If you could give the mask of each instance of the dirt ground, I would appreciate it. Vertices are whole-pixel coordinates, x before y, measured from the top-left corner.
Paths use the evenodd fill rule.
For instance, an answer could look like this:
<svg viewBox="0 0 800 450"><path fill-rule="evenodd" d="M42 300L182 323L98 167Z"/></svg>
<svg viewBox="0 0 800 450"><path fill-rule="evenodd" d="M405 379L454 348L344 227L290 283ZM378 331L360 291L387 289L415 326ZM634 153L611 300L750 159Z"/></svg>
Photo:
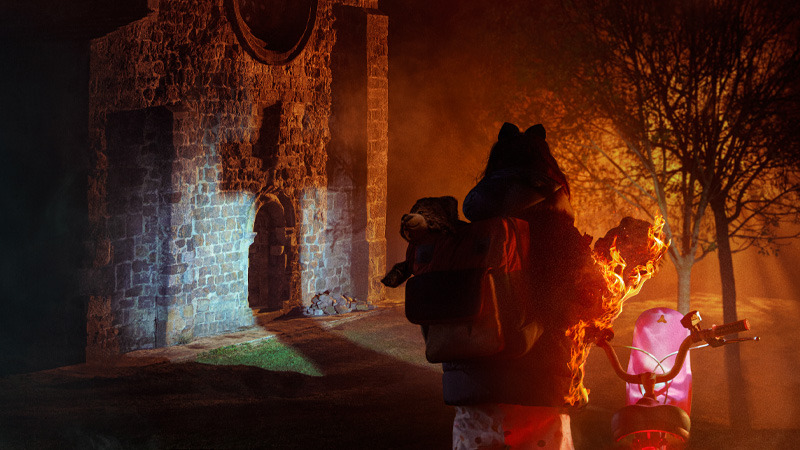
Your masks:
<svg viewBox="0 0 800 450"><path fill-rule="evenodd" d="M389 305L331 326L314 319L277 320L265 325L283 343L292 347L324 375L314 376L242 366L213 366L194 362L160 363L136 367L105 368L82 365L0 379L0 448L150 448L409 449L448 449L453 411L441 402L440 369L424 361L418 329L405 321L401 307ZM692 356L694 383L692 449L797 449L800 428L797 334L794 325L800 317L800 304L786 300L747 298L740 301L740 316L749 317L762 342L744 344L741 349L748 389L737 401L747 401L753 416L752 430L732 430L728 424L725 380L721 372L722 352L710 348ZM609 425L612 413L624 405L624 384L616 380L601 352L594 350L587 365L587 384L591 391L589 406L573 414L573 435L578 449L602 449L612 447ZM632 324L639 312L650 307L668 305L673 301L631 300L615 325L617 346L629 343ZM695 303L710 326L720 315L718 298L701 296Z"/></svg>

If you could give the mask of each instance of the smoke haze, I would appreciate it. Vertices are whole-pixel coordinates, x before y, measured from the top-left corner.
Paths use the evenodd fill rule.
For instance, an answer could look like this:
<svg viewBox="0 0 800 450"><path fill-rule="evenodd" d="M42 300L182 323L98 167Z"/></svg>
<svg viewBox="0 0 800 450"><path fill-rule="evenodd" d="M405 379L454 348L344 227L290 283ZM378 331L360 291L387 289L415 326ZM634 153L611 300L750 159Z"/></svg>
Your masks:
<svg viewBox="0 0 800 450"><path fill-rule="evenodd" d="M547 102L534 96L533 105L520 99L541 83L529 79L522 82L509 58L529 52L531 58L547 56L547 30L552 21L549 1L532 2L453 0L426 1L418 0L383 0L380 7L389 17L389 36L390 94L387 235L387 263L388 267L404 258L406 244L399 235L399 220L419 197L451 195L458 199L460 208L463 198L476 181L501 124L506 120L526 127L542 121L547 128ZM800 259L800 250L796 242L783 249L778 257L761 255L753 249L734 255L738 294L800 299L800 286L790 270ZM712 253L694 267L692 278L692 292L721 292L716 254ZM672 263L665 261L660 273L646 284L641 296L668 298L676 297L677 278ZM604 231L590 230L586 225L608 221L609 217L587 217L588 206L581 208L580 199L575 201L580 231L600 235ZM521 29L534 35L543 46L521 52L513 34ZM560 149L550 141L557 158ZM529 91L520 93L521 85Z"/></svg>

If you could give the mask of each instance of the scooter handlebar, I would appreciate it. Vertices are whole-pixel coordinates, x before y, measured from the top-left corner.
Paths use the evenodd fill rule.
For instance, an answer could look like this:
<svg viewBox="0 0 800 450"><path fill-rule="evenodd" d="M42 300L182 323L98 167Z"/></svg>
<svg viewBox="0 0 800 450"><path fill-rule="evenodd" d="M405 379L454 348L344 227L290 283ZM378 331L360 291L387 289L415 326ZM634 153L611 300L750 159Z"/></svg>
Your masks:
<svg viewBox="0 0 800 450"><path fill-rule="evenodd" d="M737 333L746 331L750 330L750 325L747 319L737 321L726 324L720 325L713 325L711 329L715 337L720 337L725 335Z"/></svg>
<svg viewBox="0 0 800 450"><path fill-rule="evenodd" d="M693 328L691 338L693 342L697 342L704 341L713 347L717 347L729 342L721 338L722 336L747 331L751 328L748 319L741 320L721 325L714 325L710 328L706 329Z"/></svg>
<svg viewBox="0 0 800 450"><path fill-rule="evenodd" d="M677 353L672 369L668 372L664 374L653 374L652 382L665 382L674 378L680 371L686 356L692 344L701 340L712 341L717 341L722 345L725 341L717 338L727 335L750 330L750 325L747 319L737 321L721 325L714 325L710 329L696 330L700 332L694 332L683 341ZM620 378L629 383L642 384L642 380L641 375L629 374L623 369L615 352L608 341L613 336L613 332L609 334L598 333L596 337L595 343L599 346L604 349L610 362L616 373Z"/></svg>

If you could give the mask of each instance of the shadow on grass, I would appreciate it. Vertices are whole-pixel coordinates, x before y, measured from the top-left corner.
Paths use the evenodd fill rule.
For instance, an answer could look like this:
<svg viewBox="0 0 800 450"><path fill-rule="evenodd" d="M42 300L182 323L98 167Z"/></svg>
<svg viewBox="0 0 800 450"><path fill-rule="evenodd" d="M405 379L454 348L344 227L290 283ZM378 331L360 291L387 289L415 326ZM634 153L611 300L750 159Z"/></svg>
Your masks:
<svg viewBox="0 0 800 450"><path fill-rule="evenodd" d="M355 344L337 331L324 328L311 319L275 322L275 331L283 343L301 355L325 375L317 377L294 372L273 371L245 365L213 365L197 363L161 364L143 367L111 368L98 372L57 370L0 379L0 446L7 448L247 448L370 448L393 449L446 448L450 445L452 411L441 402L440 373ZM379 318L357 325L392 329Z"/></svg>

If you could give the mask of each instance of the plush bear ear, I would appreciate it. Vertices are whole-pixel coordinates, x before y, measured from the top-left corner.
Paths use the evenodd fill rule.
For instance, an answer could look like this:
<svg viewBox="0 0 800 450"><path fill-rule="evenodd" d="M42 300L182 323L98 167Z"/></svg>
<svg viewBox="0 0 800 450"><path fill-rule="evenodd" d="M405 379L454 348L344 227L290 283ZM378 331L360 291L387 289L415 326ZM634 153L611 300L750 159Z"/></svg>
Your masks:
<svg viewBox="0 0 800 450"><path fill-rule="evenodd" d="M458 220L458 200L451 196L445 196L441 197L444 209L447 215L446 219L449 221L454 222Z"/></svg>
<svg viewBox="0 0 800 450"><path fill-rule="evenodd" d="M546 132L544 126L541 124L537 124L530 127L525 131L525 135L530 136L537 137L546 140Z"/></svg>
<svg viewBox="0 0 800 450"><path fill-rule="evenodd" d="M498 135L498 140L503 140L520 134L520 129L515 125L507 122L502 125Z"/></svg>

